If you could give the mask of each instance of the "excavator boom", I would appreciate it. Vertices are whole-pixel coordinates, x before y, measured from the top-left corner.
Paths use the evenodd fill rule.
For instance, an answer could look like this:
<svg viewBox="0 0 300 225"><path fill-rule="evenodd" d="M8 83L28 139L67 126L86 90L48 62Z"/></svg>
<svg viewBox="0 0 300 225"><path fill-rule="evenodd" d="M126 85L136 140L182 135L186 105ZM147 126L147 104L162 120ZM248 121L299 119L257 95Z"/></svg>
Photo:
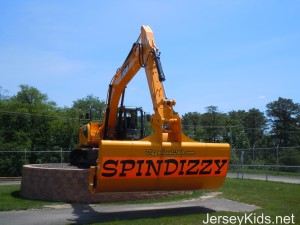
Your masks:
<svg viewBox="0 0 300 225"><path fill-rule="evenodd" d="M229 162L230 148L229 144L223 143L201 143L190 139L182 133L181 121L180 116L174 113L173 106L177 103L172 99L168 99L165 95L163 83L166 79L160 61L160 54L155 44L153 33L150 27L146 26L142 26L138 40L134 44L125 61L113 78L110 84L107 99L107 106L104 118L104 125L100 130L102 137L99 144L99 150L97 166L92 166L90 169L89 188L92 193L107 192L178 190L215 189L221 186L225 179L227 173ZM154 132L151 136L146 137L140 140L117 140L117 123L118 105L122 95L127 85L141 68L145 69L146 76L152 101L154 112L151 117L151 125Z"/></svg>

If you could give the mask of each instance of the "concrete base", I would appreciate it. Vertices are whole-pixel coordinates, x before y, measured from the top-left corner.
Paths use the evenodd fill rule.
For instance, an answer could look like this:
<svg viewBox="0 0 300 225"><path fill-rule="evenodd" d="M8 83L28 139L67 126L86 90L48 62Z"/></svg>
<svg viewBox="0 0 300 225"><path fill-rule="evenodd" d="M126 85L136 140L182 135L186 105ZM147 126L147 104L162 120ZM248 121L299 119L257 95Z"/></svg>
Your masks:
<svg viewBox="0 0 300 225"><path fill-rule="evenodd" d="M89 185L89 169L82 169L66 164L33 164L29 165L24 165L22 171L21 190L20 192L22 197L31 199L35 199L51 201L76 202L77 203L92 203L109 202L124 201L142 199L158 198L190 193L192 192L184 191L162 192L147 192L105 193L91 194L88 189Z"/></svg>

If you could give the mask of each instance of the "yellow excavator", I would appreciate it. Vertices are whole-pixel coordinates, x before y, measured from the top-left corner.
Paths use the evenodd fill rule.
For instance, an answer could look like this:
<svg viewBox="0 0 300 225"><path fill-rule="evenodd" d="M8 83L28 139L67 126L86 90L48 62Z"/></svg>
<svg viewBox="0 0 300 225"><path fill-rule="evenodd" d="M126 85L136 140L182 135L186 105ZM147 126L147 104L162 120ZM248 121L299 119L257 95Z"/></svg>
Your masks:
<svg viewBox="0 0 300 225"><path fill-rule="evenodd" d="M164 87L165 76L160 61L160 53L155 44L153 33L149 26L141 26L141 33L131 49L126 59L114 76L109 86L106 103L106 109L103 123L101 124L91 122L80 128L80 148L72 152L71 161L75 164L88 162L90 166L89 183L89 188L92 193L109 192L152 191L209 189L215 189L221 186L225 179L228 169L230 154L230 146L226 143L203 143L194 141L183 134L180 116L174 113L175 100L166 97ZM145 137L144 127L145 115L141 108L128 108L124 106L125 88L141 68L145 69L154 112L150 117L150 121L153 132L150 136Z"/></svg>

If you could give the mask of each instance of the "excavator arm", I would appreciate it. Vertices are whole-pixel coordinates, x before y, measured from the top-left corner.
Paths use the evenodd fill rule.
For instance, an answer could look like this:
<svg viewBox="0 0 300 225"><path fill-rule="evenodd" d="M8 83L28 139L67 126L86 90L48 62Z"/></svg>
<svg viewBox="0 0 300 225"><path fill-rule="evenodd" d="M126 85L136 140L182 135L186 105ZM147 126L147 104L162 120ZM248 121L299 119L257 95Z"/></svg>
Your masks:
<svg viewBox="0 0 300 225"><path fill-rule="evenodd" d="M108 93L106 104L107 105L104 122L103 139L107 139L114 140L116 136L116 121L118 110L118 105L121 97L127 85L142 67L145 69L154 111L151 123L155 132L159 137L157 138L162 138L162 133L165 133L164 137L176 141L180 141L181 133L180 118L173 113L173 106L175 105L175 101L166 98L163 83L165 80L165 76L160 62L159 51L155 44L152 29L148 26L142 26L140 35L136 42L133 45L131 50L122 66L120 67L110 83ZM164 127L166 132L162 132Z"/></svg>
<svg viewBox="0 0 300 225"><path fill-rule="evenodd" d="M182 133L181 120L179 116L175 114L173 108L175 100L166 98L163 84L165 78L160 61L159 52L156 46L151 28L147 26L142 26L140 36L134 44L125 61L113 78L110 84L107 99L107 106L104 121L104 125L101 129L102 138L99 144L99 150L97 166L90 167L89 186L91 193L107 192L146 191L179 190L215 189L221 186L225 179L229 163L230 148L228 143L201 143L190 139ZM151 125L154 132L152 135L140 140L116 140L116 129L118 109L118 105L126 86L142 67L145 69L154 111L151 117Z"/></svg>

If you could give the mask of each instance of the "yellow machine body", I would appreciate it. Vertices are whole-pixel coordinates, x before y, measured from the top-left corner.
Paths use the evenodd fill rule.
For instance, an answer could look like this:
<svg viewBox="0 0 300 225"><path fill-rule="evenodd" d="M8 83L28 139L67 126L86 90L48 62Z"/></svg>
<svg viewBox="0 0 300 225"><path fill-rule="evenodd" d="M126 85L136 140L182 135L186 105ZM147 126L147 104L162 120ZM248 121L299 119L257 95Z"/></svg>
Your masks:
<svg viewBox="0 0 300 225"><path fill-rule="evenodd" d="M101 139L100 138L100 133L99 129L101 125L98 123L90 122L81 127L79 131L79 142L81 146L94 146L98 147Z"/></svg>
<svg viewBox="0 0 300 225"><path fill-rule="evenodd" d="M163 83L165 80L160 61L160 54L155 44L153 33L150 27L146 26L142 26L140 35L138 39L134 44L128 56L123 64L117 71L110 84L108 94L106 105L106 110L103 123L99 128L99 149L97 165L90 167L89 188L92 193L107 192L152 191L181 190L210 189L216 189L221 186L225 179L228 169L230 154L230 146L226 143L202 143L191 140L182 133L181 118L174 112L173 107L176 103L175 100L166 97ZM145 69L147 79L154 112L151 117L151 127L154 132L152 135L140 140L118 140L117 118L120 113L118 113L118 105L121 98L121 105L123 105L124 93L126 86L141 68Z"/></svg>
<svg viewBox="0 0 300 225"><path fill-rule="evenodd" d="M90 189L93 193L104 192L153 191L211 189L218 189L223 183L227 173L229 161L229 148L228 144L219 144L192 142L185 141L180 143L165 142L161 143L144 140L136 141L108 141L102 140L99 155L97 167L91 167L90 181L96 180L96 182L90 182Z"/></svg>

